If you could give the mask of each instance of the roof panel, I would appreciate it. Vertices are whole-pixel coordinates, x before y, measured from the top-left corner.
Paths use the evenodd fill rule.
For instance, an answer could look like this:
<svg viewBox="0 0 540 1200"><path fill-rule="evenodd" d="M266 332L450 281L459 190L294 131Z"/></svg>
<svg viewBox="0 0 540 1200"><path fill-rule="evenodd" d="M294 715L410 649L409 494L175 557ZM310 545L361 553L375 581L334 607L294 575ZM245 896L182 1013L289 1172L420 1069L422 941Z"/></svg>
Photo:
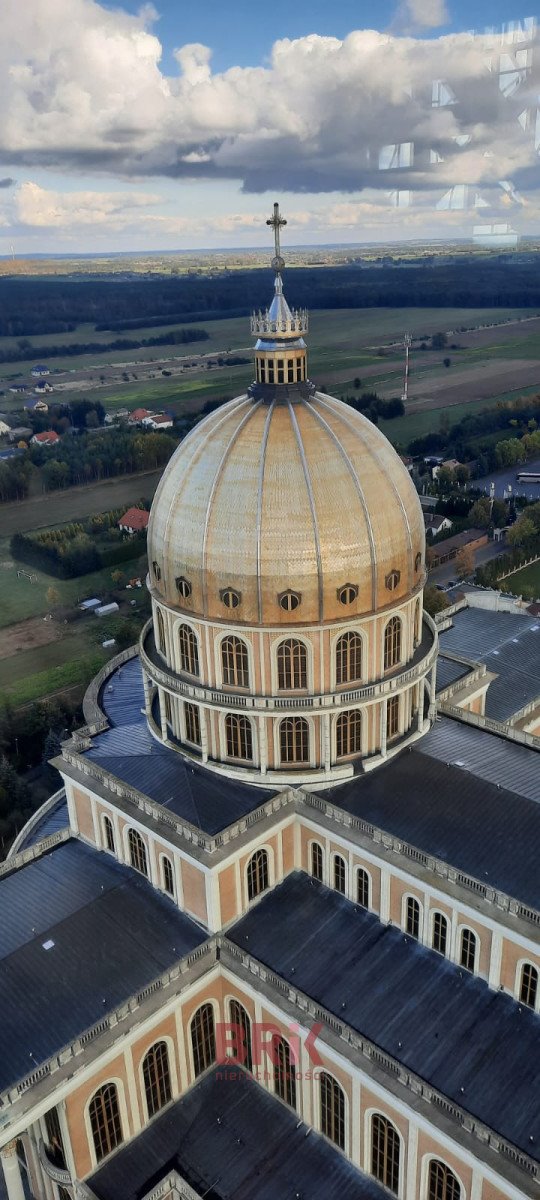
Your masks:
<svg viewBox="0 0 540 1200"><path fill-rule="evenodd" d="M537 1016L505 994L492 991L482 979L458 968L446 959L408 937L396 927L383 925L376 916L297 871L259 902L228 934L229 938L282 977L381 1048L443 1094L531 1156L539 1157L540 1115L534 1082L540 1073L540 1023ZM511 1074L512 1089L506 1085Z"/></svg>

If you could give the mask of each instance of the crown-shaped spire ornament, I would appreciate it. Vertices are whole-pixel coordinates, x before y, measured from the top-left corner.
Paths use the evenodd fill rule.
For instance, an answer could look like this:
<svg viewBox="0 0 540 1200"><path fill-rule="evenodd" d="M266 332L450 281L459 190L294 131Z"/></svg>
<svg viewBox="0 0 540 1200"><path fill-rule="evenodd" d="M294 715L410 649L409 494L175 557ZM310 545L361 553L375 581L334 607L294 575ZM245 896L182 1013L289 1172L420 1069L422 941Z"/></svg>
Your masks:
<svg viewBox="0 0 540 1200"><path fill-rule="evenodd" d="M283 294L283 285L281 275L285 265L281 252L280 231L288 222L281 215L277 201L273 207L273 215L265 223L274 230L274 255L271 264L275 273L274 298L269 309L253 314L251 320L251 333L260 337L278 336L286 338L297 337L307 332L308 326L308 317L307 310L301 309L291 310Z"/></svg>

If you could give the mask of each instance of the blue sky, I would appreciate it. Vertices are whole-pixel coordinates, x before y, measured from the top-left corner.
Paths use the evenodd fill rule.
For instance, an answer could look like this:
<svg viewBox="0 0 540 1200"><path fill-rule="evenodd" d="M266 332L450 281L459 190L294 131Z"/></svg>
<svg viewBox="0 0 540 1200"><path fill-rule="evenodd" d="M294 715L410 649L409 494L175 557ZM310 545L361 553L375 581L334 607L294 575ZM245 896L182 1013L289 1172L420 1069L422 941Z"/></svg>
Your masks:
<svg viewBox="0 0 540 1200"><path fill-rule="evenodd" d="M540 42L534 24L499 0L395 0L367 3L275 0L270 6L239 0L186 5L176 0L155 0L155 7L128 0L122 6L93 0L10 0L0 48L0 101L4 118L0 133L0 253L137 250L261 244L265 237L264 217L277 196L289 219L288 240L295 243L364 242L456 237L537 232L540 213ZM510 22L521 22L521 32L505 39L484 36L487 27L501 29Z"/></svg>

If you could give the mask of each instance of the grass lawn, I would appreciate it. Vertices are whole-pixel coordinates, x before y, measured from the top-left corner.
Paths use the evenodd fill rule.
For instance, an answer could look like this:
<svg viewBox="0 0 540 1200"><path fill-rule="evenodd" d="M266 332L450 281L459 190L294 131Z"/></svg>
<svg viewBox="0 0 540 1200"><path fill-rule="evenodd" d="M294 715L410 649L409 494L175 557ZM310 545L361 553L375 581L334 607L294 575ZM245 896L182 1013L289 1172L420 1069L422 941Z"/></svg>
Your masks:
<svg viewBox="0 0 540 1200"><path fill-rule="evenodd" d="M516 595L520 595L528 598L535 599L540 598L540 562L536 562L501 581L500 586L503 591L508 591Z"/></svg>
<svg viewBox="0 0 540 1200"><path fill-rule="evenodd" d="M18 707L43 699L58 692L79 686L83 692L91 679L99 670L109 655L102 649L74 657L61 665L54 666L36 672L12 682L4 688L5 694L9 696L14 705ZM111 653L115 653L117 648L113 647Z"/></svg>
<svg viewBox="0 0 540 1200"><path fill-rule="evenodd" d="M112 590L111 567L69 580L61 580L30 567L23 563L15 563L9 552L9 541L3 538L0 542L0 627L5 627L28 618L43 615L50 611L51 606L46 597L47 589L52 586L59 593L61 605L74 605L86 598ZM141 575L147 559L138 557L118 565L127 576ZM17 570L25 570L38 578L34 584L25 576L17 577Z"/></svg>

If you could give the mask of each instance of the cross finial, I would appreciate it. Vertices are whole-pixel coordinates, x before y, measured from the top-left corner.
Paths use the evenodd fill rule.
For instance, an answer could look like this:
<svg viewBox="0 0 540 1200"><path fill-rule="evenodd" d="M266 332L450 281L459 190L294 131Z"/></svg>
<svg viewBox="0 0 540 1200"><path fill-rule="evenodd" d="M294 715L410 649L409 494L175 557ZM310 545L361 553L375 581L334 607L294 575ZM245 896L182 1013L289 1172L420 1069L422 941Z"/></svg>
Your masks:
<svg viewBox="0 0 540 1200"><path fill-rule="evenodd" d="M272 261L272 267L277 274L282 270L285 264L281 255L280 242L280 228L286 225L287 221L280 215L279 208L279 204L276 202L273 207L273 216L266 222L268 226L272 227L274 231L275 255Z"/></svg>

